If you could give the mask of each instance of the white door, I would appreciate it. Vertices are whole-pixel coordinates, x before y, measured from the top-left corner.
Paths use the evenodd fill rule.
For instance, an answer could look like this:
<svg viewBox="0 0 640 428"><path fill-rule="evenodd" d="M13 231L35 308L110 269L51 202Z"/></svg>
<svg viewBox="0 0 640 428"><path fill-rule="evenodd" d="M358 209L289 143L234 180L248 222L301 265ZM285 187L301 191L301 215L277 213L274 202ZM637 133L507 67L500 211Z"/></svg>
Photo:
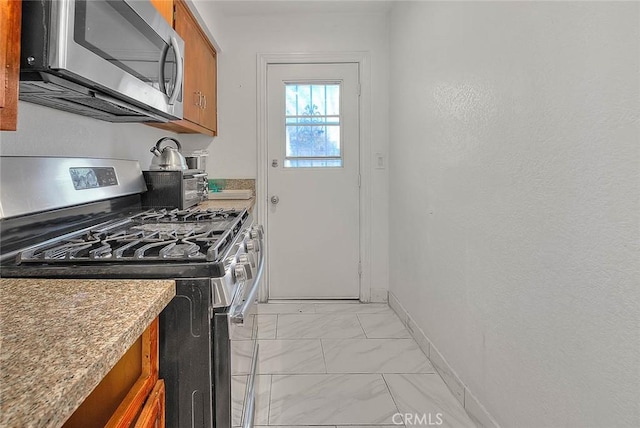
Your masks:
<svg viewBox="0 0 640 428"><path fill-rule="evenodd" d="M355 299L359 297L360 280L359 267L360 258L359 239L359 98L358 63L338 64L269 64L267 71L268 168L267 187L269 199L267 217L269 261L269 298L274 299Z"/></svg>

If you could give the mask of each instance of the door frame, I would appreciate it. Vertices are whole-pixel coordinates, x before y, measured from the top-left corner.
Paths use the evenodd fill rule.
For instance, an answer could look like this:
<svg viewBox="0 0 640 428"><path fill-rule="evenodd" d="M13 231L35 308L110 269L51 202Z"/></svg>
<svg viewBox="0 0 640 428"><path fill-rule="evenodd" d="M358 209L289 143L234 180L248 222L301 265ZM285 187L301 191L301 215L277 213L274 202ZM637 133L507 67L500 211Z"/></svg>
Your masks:
<svg viewBox="0 0 640 428"><path fill-rule="evenodd" d="M364 303L370 302L371 288L371 154L371 86L370 53L357 52L293 53L257 54L257 162L256 199L257 221L267 229L268 196L267 192L268 168L267 132L268 128L267 111L267 69L270 64L312 64L335 63L358 63L360 89L359 106L359 155L360 169L359 212L360 220L359 243L361 270L359 289L359 300ZM259 292L259 302L267 302L269 295L269 268L264 273ZM264 262L269 266L269 255L267 250ZM267 233L266 240L270 239Z"/></svg>

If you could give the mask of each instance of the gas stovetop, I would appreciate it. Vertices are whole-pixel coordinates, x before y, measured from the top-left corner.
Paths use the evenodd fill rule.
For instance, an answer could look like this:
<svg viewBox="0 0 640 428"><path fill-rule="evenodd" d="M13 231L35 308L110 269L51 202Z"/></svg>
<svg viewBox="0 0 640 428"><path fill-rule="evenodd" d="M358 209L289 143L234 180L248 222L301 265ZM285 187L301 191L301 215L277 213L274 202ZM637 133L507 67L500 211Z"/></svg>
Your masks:
<svg viewBox="0 0 640 428"><path fill-rule="evenodd" d="M191 261L218 261L221 255L238 232L244 220L247 216L246 211L224 210L207 210L192 208L184 210L148 210L122 220L117 220L93 227L88 230L32 247L19 253L16 259L16 264L29 263L49 264L66 263L94 263L109 262L113 263Z"/></svg>
<svg viewBox="0 0 640 428"><path fill-rule="evenodd" d="M252 218L246 211L202 209L147 209L142 206L142 196L147 190L141 169L137 161L112 159L45 157L0 157L0 277L80 278L182 278L187 279L224 278L231 264L229 252L241 253L257 246L251 239Z"/></svg>
<svg viewBox="0 0 640 428"><path fill-rule="evenodd" d="M92 278L98 276L112 278L176 278L221 277L225 275L222 259L240 232L251 225L251 220L246 210L219 210L190 208L185 210L172 210L160 209L143 211L54 238L21 250L12 258L3 262L1 274L6 277L63 277Z"/></svg>

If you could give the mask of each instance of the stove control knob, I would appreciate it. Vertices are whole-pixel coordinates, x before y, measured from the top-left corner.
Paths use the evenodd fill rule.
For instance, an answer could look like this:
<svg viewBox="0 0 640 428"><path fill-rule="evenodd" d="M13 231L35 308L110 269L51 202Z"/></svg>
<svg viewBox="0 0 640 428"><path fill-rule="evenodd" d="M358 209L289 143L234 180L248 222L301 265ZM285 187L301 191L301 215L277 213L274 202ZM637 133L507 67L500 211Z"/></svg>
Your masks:
<svg viewBox="0 0 640 428"><path fill-rule="evenodd" d="M256 262L255 258L253 254L243 254L239 256L239 260L241 263L248 264L251 268L255 268L256 264Z"/></svg>
<svg viewBox="0 0 640 428"><path fill-rule="evenodd" d="M250 233L250 237L254 239L261 239L263 236L263 229L261 225L257 225L252 227Z"/></svg>
<svg viewBox="0 0 640 428"><path fill-rule="evenodd" d="M249 262L245 263L238 263L235 268L236 278L237 281L242 281L249 280L253 279L253 271L250 263Z"/></svg>
<svg viewBox="0 0 640 428"><path fill-rule="evenodd" d="M259 241L255 239L250 239L246 241L245 246L247 252L256 252L260 251L260 248Z"/></svg>
<svg viewBox="0 0 640 428"><path fill-rule="evenodd" d="M237 281L243 281L247 280L248 276L247 274L246 265L241 263L237 263L234 270L235 274L235 277Z"/></svg>

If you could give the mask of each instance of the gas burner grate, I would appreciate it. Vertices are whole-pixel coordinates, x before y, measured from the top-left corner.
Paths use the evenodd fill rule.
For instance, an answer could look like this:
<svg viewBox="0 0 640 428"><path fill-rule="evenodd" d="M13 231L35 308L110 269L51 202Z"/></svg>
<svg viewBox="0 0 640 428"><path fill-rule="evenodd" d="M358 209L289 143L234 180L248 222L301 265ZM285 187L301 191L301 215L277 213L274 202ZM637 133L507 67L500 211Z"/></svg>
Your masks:
<svg viewBox="0 0 640 428"><path fill-rule="evenodd" d="M248 215L246 211L201 209L191 208L184 210L147 210L126 218L99 225L84 231L30 247L18 253L16 259L17 264L57 264L71 263L86 264L151 262L218 262L239 231Z"/></svg>
<svg viewBox="0 0 640 428"><path fill-rule="evenodd" d="M140 213L131 217L132 221L149 222L192 222L215 221L222 221L236 218L242 212L234 210L221 210L194 208L190 208L182 210L177 209L169 210L165 209L155 210L151 210Z"/></svg>
<svg viewBox="0 0 640 428"><path fill-rule="evenodd" d="M150 218L137 216L124 225L120 222L111 228L105 227L98 230L91 230L84 234L50 244L38 246L24 251L18 255L17 262L22 263L98 262L103 261L125 262L130 261L181 261L188 260L215 261L234 235L234 229L220 229L212 222L190 223L137 223L133 221Z"/></svg>

